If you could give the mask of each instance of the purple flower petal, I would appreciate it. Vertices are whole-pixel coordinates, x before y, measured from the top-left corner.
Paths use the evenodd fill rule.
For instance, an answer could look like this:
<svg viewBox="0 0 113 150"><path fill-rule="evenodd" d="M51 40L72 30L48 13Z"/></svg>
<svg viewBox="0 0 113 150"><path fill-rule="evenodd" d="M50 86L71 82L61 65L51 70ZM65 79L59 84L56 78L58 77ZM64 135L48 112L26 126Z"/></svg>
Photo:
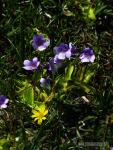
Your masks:
<svg viewBox="0 0 113 150"><path fill-rule="evenodd" d="M54 63L57 64L62 63L62 60L58 58L58 55L55 55L54 59Z"/></svg>
<svg viewBox="0 0 113 150"><path fill-rule="evenodd" d="M69 48L71 52L71 56L76 54L76 48L70 41L69 46Z"/></svg>
<svg viewBox="0 0 113 150"><path fill-rule="evenodd" d="M110 147L110 150L113 150L113 147Z"/></svg>
<svg viewBox="0 0 113 150"><path fill-rule="evenodd" d="M61 52L66 52L69 48L70 47L66 44L62 43L57 47L53 47L55 48L53 49L55 54L57 54Z"/></svg>
<svg viewBox="0 0 113 150"><path fill-rule="evenodd" d="M81 63L82 61L83 63L86 62L94 62L95 58L95 56L92 49L89 48L85 48L82 52L80 56Z"/></svg>
<svg viewBox="0 0 113 150"><path fill-rule="evenodd" d="M60 52L58 55L58 59L64 60L66 57L64 52Z"/></svg>
<svg viewBox="0 0 113 150"><path fill-rule="evenodd" d="M58 48L59 47L54 47L53 50L55 54L59 53Z"/></svg>
<svg viewBox="0 0 113 150"><path fill-rule="evenodd" d="M3 103L7 104L9 100L10 99L5 99L5 102Z"/></svg>
<svg viewBox="0 0 113 150"><path fill-rule="evenodd" d="M27 66L22 68L26 69L24 70L33 70L32 66Z"/></svg>
<svg viewBox="0 0 113 150"><path fill-rule="evenodd" d="M37 69L40 63L40 60L39 62L37 57L34 57L31 61L27 60L24 61L24 67L22 67L26 70L33 70Z"/></svg>
<svg viewBox="0 0 113 150"><path fill-rule="evenodd" d="M55 54L59 57L57 58L63 60L67 58L70 59L72 55L75 55L76 53L76 49L73 44L72 46L72 43L69 43L69 45L62 43L57 47L53 47L55 48L53 49Z"/></svg>
<svg viewBox="0 0 113 150"><path fill-rule="evenodd" d="M81 59L81 62L85 63L83 62L89 62L91 61L87 58L85 57Z"/></svg>
<svg viewBox="0 0 113 150"><path fill-rule="evenodd" d="M42 51L46 49L46 46L44 45L40 46L37 48L37 50Z"/></svg>
<svg viewBox="0 0 113 150"><path fill-rule="evenodd" d="M32 60L33 62L37 62L38 60L37 56L36 58L35 56Z"/></svg>
<svg viewBox="0 0 113 150"><path fill-rule="evenodd" d="M6 98L8 97L1 95L0 98L0 108L3 109L1 108L6 108L7 106L7 102L8 104L9 99Z"/></svg>
<svg viewBox="0 0 113 150"><path fill-rule="evenodd" d="M40 86L43 88L47 88L47 90L50 86L50 82L51 80L47 77L45 78L41 78L40 81Z"/></svg>
<svg viewBox="0 0 113 150"><path fill-rule="evenodd" d="M30 65L32 63L28 60L25 60L23 64L26 65Z"/></svg>
<svg viewBox="0 0 113 150"><path fill-rule="evenodd" d="M7 108L7 106L8 105L4 104L0 107L3 108Z"/></svg>
<svg viewBox="0 0 113 150"><path fill-rule="evenodd" d="M69 49L65 54L67 59L68 57L70 60L71 55L71 51Z"/></svg>
<svg viewBox="0 0 113 150"><path fill-rule="evenodd" d="M60 60L56 57L57 58L52 58L50 59L48 64L47 65L47 70L52 72L53 73L57 71L60 66L61 68L62 64L62 60Z"/></svg>
<svg viewBox="0 0 113 150"><path fill-rule="evenodd" d="M39 66L40 62L40 60L39 62L37 57L34 57L32 60L32 64L33 66L31 67L36 67L37 68Z"/></svg>
<svg viewBox="0 0 113 150"><path fill-rule="evenodd" d="M95 58L95 55L92 55L90 59L90 62L94 62Z"/></svg>
<svg viewBox="0 0 113 150"><path fill-rule="evenodd" d="M40 35L35 35L33 36L33 40L32 45L34 49L41 51L45 50L50 44L50 40L49 39L45 39L43 35L42 34Z"/></svg>
<svg viewBox="0 0 113 150"><path fill-rule="evenodd" d="M45 47L48 47L50 44L50 40L47 40L44 44Z"/></svg>

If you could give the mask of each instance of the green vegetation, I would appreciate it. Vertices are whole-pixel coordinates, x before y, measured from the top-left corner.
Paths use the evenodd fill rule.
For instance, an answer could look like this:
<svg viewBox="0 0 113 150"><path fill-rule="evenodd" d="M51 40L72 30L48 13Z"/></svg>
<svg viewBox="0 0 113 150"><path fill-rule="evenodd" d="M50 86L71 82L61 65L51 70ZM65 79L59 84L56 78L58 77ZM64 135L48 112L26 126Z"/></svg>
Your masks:
<svg viewBox="0 0 113 150"><path fill-rule="evenodd" d="M0 0L0 6L1 12L0 16L1 20L0 27L0 104L0 150L91 150L95 149L102 150L108 150L113 144L113 63L113 2L109 0L56 0ZM54 56L61 57L61 53L56 52L55 47L61 46L60 43L66 43L69 47L70 53L62 54L62 60L59 64L58 68L56 70L56 61L53 67L53 61L51 66L52 72L49 65L49 72L47 66L50 61ZM43 51L37 50L36 49L33 44L37 44L35 40L33 40L34 35L39 35L44 34L45 41L50 39L50 45L48 44ZM81 56L83 53L83 49L87 49L91 50L91 55L95 57L94 61L82 62ZM25 60L31 61L32 70L26 70ZM72 49L73 45L77 52L72 56ZM37 64L33 63L33 58L38 57ZM89 52L84 54L89 60ZM6 108L3 108L2 101L4 101ZM48 80L40 80L42 78L47 79ZM9 102L5 100L9 98ZM45 83L40 83L42 81Z"/></svg>

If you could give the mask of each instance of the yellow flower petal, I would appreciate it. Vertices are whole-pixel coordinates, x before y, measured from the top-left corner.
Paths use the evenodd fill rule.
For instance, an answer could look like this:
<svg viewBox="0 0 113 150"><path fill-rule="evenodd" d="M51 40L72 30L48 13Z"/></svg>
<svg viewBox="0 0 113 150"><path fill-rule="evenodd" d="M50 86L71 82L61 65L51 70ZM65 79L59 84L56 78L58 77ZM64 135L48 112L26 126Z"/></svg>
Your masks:
<svg viewBox="0 0 113 150"><path fill-rule="evenodd" d="M46 117L43 117L42 120L46 120Z"/></svg>
<svg viewBox="0 0 113 150"><path fill-rule="evenodd" d="M37 111L33 109L32 112L33 114L37 114Z"/></svg>
<svg viewBox="0 0 113 150"><path fill-rule="evenodd" d="M41 125L42 121L42 119L39 119L38 122L39 125Z"/></svg>
<svg viewBox="0 0 113 150"><path fill-rule="evenodd" d="M48 115L48 109L45 109L44 113L44 117L47 113Z"/></svg>
<svg viewBox="0 0 113 150"><path fill-rule="evenodd" d="M43 104L39 106L38 110L43 113L45 110L45 105Z"/></svg>
<svg viewBox="0 0 113 150"><path fill-rule="evenodd" d="M35 118L34 121L37 121L38 119L39 118Z"/></svg>
<svg viewBox="0 0 113 150"><path fill-rule="evenodd" d="M32 110L33 115L30 117L34 118L34 121L37 121L38 119L38 124L41 125L42 121L46 119L45 115L48 113L48 109L45 108L45 104L43 104L39 106L38 109L34 110Z"/></svg>
<svg viewBox="0 0 113 150"><path fill-rule="evenodd" d="M34 118L37 116L35 115L30 116L33 118Z"/></svg>

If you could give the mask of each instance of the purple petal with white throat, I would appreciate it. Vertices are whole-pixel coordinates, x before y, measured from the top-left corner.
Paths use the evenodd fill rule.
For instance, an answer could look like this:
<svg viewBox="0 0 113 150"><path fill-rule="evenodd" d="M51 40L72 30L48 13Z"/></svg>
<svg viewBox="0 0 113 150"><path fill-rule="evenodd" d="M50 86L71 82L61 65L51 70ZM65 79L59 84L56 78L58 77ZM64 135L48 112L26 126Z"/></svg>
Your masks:
<svg viewBox="0 0 113 150"><path fill-rule="evenodd" d="M90 59L90 62L94 62L95 58L95 55L92 55Z"/></svg>
<svg viewBox="0 0 113 150"><path fill-rule="evenodd" d="M24 70L33 70L32 66L26 66L22 68L26 69Z"/></svg>
<svg viewBox="0 0 113 150"><path fill-rule="evenodd" d="M26 65L30 65L32 63L28 60L24 60L24 63L23 63L26 67Z"/></svg>
<svg viewBox="0 0 113 150"><path fill-rule="evenodd" d="M58 59L64 60L65 58L65 52L60 52L58 55Z"/></svg>
<svg viewBox="0 0 113 150"><path fill-rule="evenodd" d="M37 50L42 51L44 51L46 48L46 46L42 45L43 46L39 46L37 49Z"/></svg>
<svg viewBox="0 0 113 150"><path fill-rule="evenodd" d="M70 58L71 56L71 51L69 49L65 54L67 58L71 59Z"/></svg>

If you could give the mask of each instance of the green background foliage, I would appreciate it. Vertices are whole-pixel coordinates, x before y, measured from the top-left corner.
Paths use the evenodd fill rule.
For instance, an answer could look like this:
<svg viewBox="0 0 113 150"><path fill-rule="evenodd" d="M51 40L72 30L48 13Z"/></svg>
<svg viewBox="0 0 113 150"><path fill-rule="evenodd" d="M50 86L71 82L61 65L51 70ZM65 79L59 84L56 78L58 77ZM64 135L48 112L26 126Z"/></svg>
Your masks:
<svg viewBox="0 0 113 150"><path fill-rule="evenodd" d="M1 11L0 16L1 20L0 27L0 88L0 94L6 95L10 100L8 108L0 111L0 149L6 150L10 149L23 150L54 150L66 150L70 149L75 150L84 149L89 150L96 147L86 147L80 145L80 142L106 142L107 144L103 149L107 150L113 143L113 138L112 134L113 130L113 123L110 122L113 118L113 2L108 0L93 0L92 2L81 0L16 0L1 0L0 5ZM53 48L61 43L68 43L71 42L77 46L77 56L70 61L65 61L62 68L50 76L54 82L53 87L47 91L40 88L39 81L42 76L47 74L47 72L42 70L38 73L30 74L23 69L23 61L26 59L31 59L36 56L40 58L41 62L44 63L54 56L53 52ZM49 114L46 121L40 126L33 122L31 115L31 109L43 101L46 103L49 110ZM33 49L32 44L32 38L35 33L37 33L37 30L50 38L51 42L50 46L44 52L40 54ZM78 58L79 54L84 47L92 47L96 56L96 61L92 64L82 64ZM102 147L97 147L98 149L102 150ZM86 102L83 96L89 101Z"/></svg>

